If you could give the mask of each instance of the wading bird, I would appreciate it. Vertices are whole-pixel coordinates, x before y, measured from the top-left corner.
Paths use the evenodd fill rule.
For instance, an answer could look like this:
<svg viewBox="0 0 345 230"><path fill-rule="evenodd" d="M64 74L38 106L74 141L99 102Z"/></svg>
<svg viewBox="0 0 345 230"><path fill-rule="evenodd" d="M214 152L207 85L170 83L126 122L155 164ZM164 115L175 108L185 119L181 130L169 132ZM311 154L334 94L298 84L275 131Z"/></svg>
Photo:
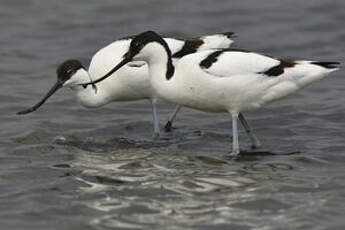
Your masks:
<svg viewBox="0 0 345 230"><path fill-rule="evenodd" d="M243 124L252 141L255 148L260 144L241 113L261 108L268 103L286 96L317 80L321 79L337 69L338 62L323 62L299 60L284 60L242 50L228 49L208 50L187 55L181 58L174 67L172 59L173 55L167 43L157 33L150 31L134 36L127 51L119 62L108 74L89 84L98 83L118 70L121 71L121 67L132 61L143 61L148 62L151 85L160 97L170 102L208 112L228 112L232 119L233 136L232 155L237 155L240 151L237 123L239 119Z"/></svg>
<svg viewBox="0 0 345 230"><path fill-rule="evenodd" d="M68 60L62 63L57 69L57 81L44 98L31 108L19 112L16 114L25 114L30 113L36 110L52 95L59 89L63 87L67 87L71 89L75 96L82 106L90 108L99 107L111 102L147 99L151 102L154 128L154 137L159 136L159 123L156 110L157 96L150 84L148 68L146 62L131 62L115 74L110 74L108 79L92 87L81 86L80 84L89 82L106 73L112 68L114 63L118 62L128 50L132 37L126 37L112 43L98 51L92 58L88 72L78 60ZM233 42L234 32L223 33L188 39L164 38L165 41L172 53L172 57L175 61L185 55L204 50L216 48L228 48ZM166 126L167 131L171 128L171 124L181 106L177 105Z"/></svg>

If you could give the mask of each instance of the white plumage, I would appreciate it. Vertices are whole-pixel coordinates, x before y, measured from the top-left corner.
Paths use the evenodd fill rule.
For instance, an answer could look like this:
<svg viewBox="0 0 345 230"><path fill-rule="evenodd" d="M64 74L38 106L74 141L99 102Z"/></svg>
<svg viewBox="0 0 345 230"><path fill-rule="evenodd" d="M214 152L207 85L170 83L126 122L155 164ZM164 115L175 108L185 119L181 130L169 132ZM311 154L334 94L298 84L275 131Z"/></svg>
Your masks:
<svg viewBox="0 0 345 230"><path fill-rule="evenodd" d="M158 73L151 72L152 76L157 76L151 80L154 88L158 91L160 96L167 98L171 102L205 111L214 112L230 112L234 114L248 111L259 108L264 105L292 93L314 81L322 78L331 72L335 71L337 68L326 68L308 61L295 61L291 63L292 67L281 67L284 72L275 77L264 73L286 61L273 58L255 53L239 51L225 50L220 50L220 54L215 62L208 68L204 67L200 64L216 51L208 51L187 55L180 60L176 66L175 73L170 82L166 81L162 81L162 77L158 78ZM178 89L178 96L172 94L166 95L167 84L175 84L174 89Z"/></svg>
<svg viewBox="0 0 345 230"><path fill-rule="evenodd" d="M181 58L174 68L171 64L171 52L162 38L154 32L149 31L138 35L133 39L127 53L121 61L112 71L116 71L127 62L132 60L139 61L145 61L149 64L150 80L151 84L157 94L162 98L171 102L207 112L229 112L232 118L233 128L233 146L232 153L237 155L240 151L238 142L237 119L239 118L253 142L254 147L258 147L260 143L254 135L248 124L241 113L257 109L272 101L284 97L309 84L326 76L337 69L337 62L319 62L303 61L283 60L251 52L245 51L228 49L208 50L187 55ZM101 77L99 81L105 78Z"/></svg>
<svg viewBox="0 0 345 230"><path fill-rule="evenodd" d="M18 114L26 114L34 111L39 107L58 89L62 87L66 87L71 88L76 98L82 106L90 108L99 107L111 102L147 99L151 101L153 109L154 127L154 135L158 137L159 133L158 121L156 111L156 105L157 98L151 86L149 79L147 66L145 62L133 62L129 63L119 71L113 74L106 80L97 84L97 90L91 87L83 87L79 84L96 80L105 74L118 62L122 59L124 54L128 51L131 40L131 37L122 39L116 41L99 50L92 58L87 72L77 60L69 60L61 64L58 69L58 82L43 100L30 109L19 112ZM232 43L233 32L218 34L189 39L164 38L170 48L176 56L175 60L187 54L213 48L228 48ZM176 116L177 111L172 117Z"/></svg>

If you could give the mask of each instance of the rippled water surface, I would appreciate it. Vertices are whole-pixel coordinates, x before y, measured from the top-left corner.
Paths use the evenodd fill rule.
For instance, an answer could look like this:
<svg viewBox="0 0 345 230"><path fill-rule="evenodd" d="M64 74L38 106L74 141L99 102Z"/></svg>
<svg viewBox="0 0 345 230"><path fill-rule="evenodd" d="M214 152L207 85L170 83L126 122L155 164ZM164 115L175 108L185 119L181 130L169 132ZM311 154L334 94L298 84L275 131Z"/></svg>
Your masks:
<svg viewBox="0 0 345 230"><path fill-rule="evenodd" d="M76 103L70 90L63 89L38 111L26 116L16 116L15 112L36 102L56 80L55 70L58 64L67 58L78 58L87 66L94 52L117 38L151 29L168 36L181 36L190 37L219 32L234 31L238 34L235 47L253 50L280 57L345 62L345 0L282 1L268 0L220 1L174 1L152 0L148 1L44 0L0 0L1 91L0 136L0 229L237 229L256 229L260 230L281 229L344 229L345 225L345 145L345 87L343 69L289 97L247 115L264 147L254 155L244 154L234 160L228 156L231 146L231 123L227 114L212 114L184 109L175 125L177 129L160 140L151 140L151 109L148 101L109 104L96 110L87 110ZM164 125L172 109L171 105L159 103L160 125ZM249 148L249 140L241 130L240 143L244 149Z"/></svg>

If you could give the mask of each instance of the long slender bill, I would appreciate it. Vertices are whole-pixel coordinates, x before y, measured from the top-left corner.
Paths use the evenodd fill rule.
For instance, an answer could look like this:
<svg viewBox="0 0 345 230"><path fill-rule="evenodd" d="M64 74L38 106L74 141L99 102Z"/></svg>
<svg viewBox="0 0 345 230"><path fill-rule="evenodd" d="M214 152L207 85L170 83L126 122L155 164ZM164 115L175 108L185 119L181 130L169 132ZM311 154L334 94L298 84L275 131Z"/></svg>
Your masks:
<svg viewBox="0 0 345 230"><path fill-rule="evenodd" d="M132 60L128 58L125 58L117 65L105 75L102 77L94 81L88 83L80 84L84 87L85 87L91 84L95 84L109 77L110 76L119 69L126 64Z"/></svg>
<svg viewBox="0 0 345 230"><path fill-rule="evenodd" d="M62 83L58 81L55 84L49 91L41 101L40 101L32 107L21 111L17 112L17 115L22 115L30 113L36 110L43 104L44 104L47 99L51 96L59 89L62 87Z"/></svg>

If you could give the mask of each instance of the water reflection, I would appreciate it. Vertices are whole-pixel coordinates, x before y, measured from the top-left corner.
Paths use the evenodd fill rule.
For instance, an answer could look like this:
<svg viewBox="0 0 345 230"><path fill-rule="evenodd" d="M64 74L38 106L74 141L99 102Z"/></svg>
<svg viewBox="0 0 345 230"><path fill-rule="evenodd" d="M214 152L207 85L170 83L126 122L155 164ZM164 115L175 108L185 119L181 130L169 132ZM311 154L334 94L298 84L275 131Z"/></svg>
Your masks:
<svg viewBox="0 0 345 230"><path fill-rule="evenodd" d="M172 226L178 229L208 229L221 226L239 229L275 229L270 226L301 228L305 223L300 221L301 216L312 216L324 209L324 205L334 196L333 190L337 187L327 177L303 175L303 170L329 166L329 162L301 152L258 152L253 154L246 152L235 159L228 158L226 146L218 147L223 149L224 155L217 152L209 152L209 148L202 145L195 147L191 150L189 146L179 145L180 141L190 142L190 136L178 141L173 138L156 141L139 140L122 137L110 137L98 142L92 136L86 139L75 134L55 137L51 134L41 136L34 132L20 136L15 140L24 144L26 148L18 147L15 152L19 161L29 150L32 162L39 164L38 159L43 162L49 159L55 159L49 166L52 170L51 174L57 174L58 181L54 182L49 190L64 197L79 194L73 200L72 207L85 206L96 213L87 221L97 229L113 228L134 229L151 229L158 225ZM16 178L25 171L13 173L6 173L7 178ZM198 137L200 142L212 135L206 133ZM36 144L44 139L48 139L51 138L50 144ZM66 152L61 155L60 150ZM339 190L344 188L338 185Z"/></svg>
<svg viewBox="0 0 345 230"><path fill-rule="evenodd" d="M199 226L204 228L226 224L240 228L247 229L255 226L259 229L264 229L268 226L288 226L301 227L296 221L299 208L319 208L323 205L316 201L321 197L308 197L308 201L304 201L301 197L284 192L280 194L278 184L293 185L297 187L305 181L294 178L293 173L295 166L268 156L269 160L262 156L259 160L239 161L235 162L230 160L195 154L190 152L176 153L171 154L171 149L154 148L150 149L132 148L119 150L108 155L85 152L81 152L70 167L83 170L74 177L87 185L80 188L81 197L90 194L100 194L102 198L91 199L88 196L87 206L105 213L96 217L91 221L92 225L102 229L114 227L126 229L151 229L157 225L176 226L176 229Z"/></svg>
<svg viewBox="0 0 345 230"><path fill-rule="evenodd" d="M158 141L151 140L152 116L147 102L129 102L109 105L97 110L89 110L78 107L69 90L62 91L41 110L27 117L18 117L13 114L38 97L52 82L57 63L71 57L81 59L86 67L95 51L117 38L150 29L172 36L195 36L232 30L239 35L235 43L236 47L260 52L284 58L304 58L312 60L344 62L344 24L345 1L276 1L270 0L226 1L162 1L95 1L2 1L0 12L2 58L0 65L2 89L1 93L0 172L0 215L1 229L221 229L342 229L344 225L345 201L344 164L344 97L343 70L338 71L331 77L248 116L255 132L264 145L261 151L250 151L249 141L244 132L240 133L241 147L247 150L235 159L228 157L231 147L231 123L228 115L205 113L184 109L175 124L178 129ZM162 127L172 109L167 104L159 103L159 115Z"/></svg>

